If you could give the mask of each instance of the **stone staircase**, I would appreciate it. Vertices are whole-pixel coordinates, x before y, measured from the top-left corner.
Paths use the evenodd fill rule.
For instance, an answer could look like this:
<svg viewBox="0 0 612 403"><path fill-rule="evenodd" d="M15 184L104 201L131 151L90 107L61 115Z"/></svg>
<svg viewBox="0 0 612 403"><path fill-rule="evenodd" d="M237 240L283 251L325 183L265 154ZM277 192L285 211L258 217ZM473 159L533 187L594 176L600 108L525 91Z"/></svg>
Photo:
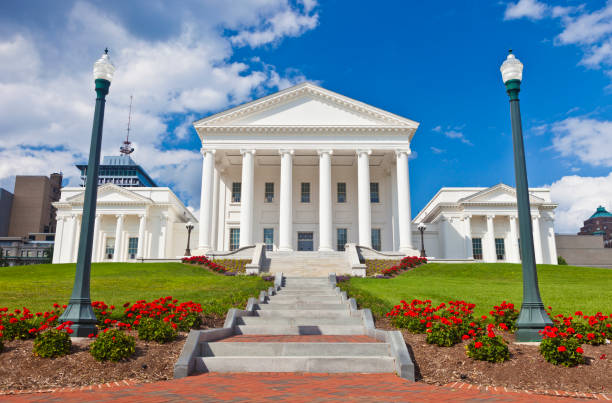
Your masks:
<svg viewBox="0 0 612 403"><path fill-rule="evenodd" d="M351 267L345 252L332 251L328 252L313 251L305 252L294 251L290 252L273 252L267 251L265 261L262 270L272 273L290 273L291 276L300 277L313 277L317 278L326 277L329 273L344 274L351 274Z"/></svg>
<svg viewBox="0 0 612 403"><path fill-rule="evenodd" d="M347 300L346 294L335 287L335 275L328 278L286 278L257 301L252 300L245 311L230 310L225 328L208 331L200 331L199 335L190 335L175 369L175 377L184 376L190 372L301 372L324 373L384 373L395 372L408 379L414 379L414 368L400 332L387 332L375 329L369 310L357 310L354 299ZM188 369L176 372L180 364Z"/></svg>

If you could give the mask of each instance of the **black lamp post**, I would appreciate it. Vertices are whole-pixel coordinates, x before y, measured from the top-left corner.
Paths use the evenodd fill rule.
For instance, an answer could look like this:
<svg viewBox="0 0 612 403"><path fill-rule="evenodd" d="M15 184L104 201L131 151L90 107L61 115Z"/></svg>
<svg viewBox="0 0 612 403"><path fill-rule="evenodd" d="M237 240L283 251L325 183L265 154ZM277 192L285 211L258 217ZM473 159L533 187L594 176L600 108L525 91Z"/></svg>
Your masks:
<svg viewBox="0 0 612 403"><path fill-rule="evenodd" d="M191 256L190 247L190 238L191 232L194 228L194 225L190 221L186 224L186 228L188 232L187 246L185 252L185 256Z"/></svg>
<svg viewBox="0 0 612 403"><path fill-rule="evenodd" d="M520 85L522 78L523 64L514 56L511 50L500 69L510 100L512 133L513 140L517 201L519 221L520 244L522 255L523 292L523 301L517 323L516 341L521 342L530 342L542 340L539 331L548 326L552 326L552 322L546 312L540 296L535 258L533 241L532 222L530 211L529 196L520 111L519 100Z"/></svg>
<svg viewBox="0 0 612 403"><path fill-rule="evenodd" d="M81 228L74 286L70 300L66 309L59 319L60 322L72 321L72 337L86 337L92 333L96 333L96 326L97 320L91 305L90 292L90 280L91 264L97 196L99 163L103 130L103 125L105 102L105 98L108 93L115 69L108 56L108 48L94 66L95 91L97 95L94 116L87 173Z"/></svg>
<svg viewBox="0 0 612 403"><path fill-rule="evenodd" d="M421 248L420 257L426 257L426 254L424 246L424 232L426 229L426 225L422 223L420 223L417 228L420 232L421 238Z"/></svg>

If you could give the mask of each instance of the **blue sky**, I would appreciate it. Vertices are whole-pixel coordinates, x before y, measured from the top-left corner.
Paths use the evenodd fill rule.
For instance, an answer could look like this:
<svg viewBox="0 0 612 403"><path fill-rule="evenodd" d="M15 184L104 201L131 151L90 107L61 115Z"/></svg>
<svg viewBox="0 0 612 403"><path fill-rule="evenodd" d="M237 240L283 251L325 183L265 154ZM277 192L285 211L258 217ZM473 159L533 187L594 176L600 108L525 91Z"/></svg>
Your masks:
<svg viewBox="0 0 612 403"><path fill-rule="evenodd" d="M7 1L0 3L0 186L11 189L15 174L45 174L62 169L71 185L79 183L73 163L86 160L93 106L91 66L106 45L118 69L108 100L103 147L105 154L116 154L125 130L130 95L134 94L133 138L136 148L134 156L159 183L171 186L186 204L198 210L201 164L198 139L190 125L194 120L309 79L329 89L422 123L411 144L415 156L410 165L413 216L422 208L441 186L490 186L501 182L514 185L508 100L498 71L509 47L525 65L521 102L530 186L550 186L554 201L558 202L556 226L559 232L574 232L599 203L612 208L612 1L502 1L390 2L293 0L193 1L174 3L155 1L67 1L59 3Z"/></svg>

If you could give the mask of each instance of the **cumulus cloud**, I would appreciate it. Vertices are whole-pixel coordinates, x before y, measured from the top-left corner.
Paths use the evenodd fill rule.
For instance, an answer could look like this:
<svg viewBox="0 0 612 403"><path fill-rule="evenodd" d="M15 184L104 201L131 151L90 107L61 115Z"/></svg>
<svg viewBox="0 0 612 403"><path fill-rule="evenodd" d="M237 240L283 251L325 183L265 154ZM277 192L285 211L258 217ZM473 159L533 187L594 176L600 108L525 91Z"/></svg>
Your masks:
<svg viewBox="0 0 612 403"><path fill-rule="evenodd" d="M506 8L504 15L504 19L509 20L513 19L526 18L534 19L535 20L544 18L545 14L548 10L548 6L545 4L536 0L520 0L515 3L509 3Z"/></svg>
<svg viewBox="0 0 612 403"><path fill-rule="evenodd" d="M574 175L570 176L565 176L550 185L551 195L552 200L560 205L556 208L555 226L556 233L577 233L585 220L591 216L599 205L604 205L609 211L612 207L612 171L608 176L594 177L586 177Z"/></svg>
<svg viewBox="0 0 612 403"><path fill-rule="evenodd" d="M607 121L584 117L572 117L553 124L551 128L554 136L552 140L552 148L565 157L577 157L582 163L597 166L612 167L612 158L609 157L612 150L612 121Z"/></svg>
<svg viewBox="0 0 612 403"><path fill-rule="evenodd" d="M109 45L111 58L117 68L107 101L102 155L116 155L126 129L130 95L134 95L131 138L136 148L134 159L148 169L158 184L171 186L187 204L199 205L201 158L197 150L179 149L168 150L169 145L188 141L190 122L205 115L305 80L298 70L277 71L274 65L233 59L237 34L272 30L273 39L259 39L262 43L299 35L317 25L303 19L317 20L316 1L265 0L238 4L221 0L182 2L178 5L161 3L144 15L138 11L148 3L137 0L133 2L111 2L112 6L101 8L87 1L65 2L60 8L43 2L39 7L47 7L55 23L45 24L11 19L9 13L0 13L0 22L12 28L0 31L0 186L9 186L17 174L48 174L52 171L63 170L70 184L78 184L78 172L73 164L87 160L95 95L91 75L92 64ZM290 14L294 15L299 27L292 30ZM39 10L37 18L48 13Z"/></svg>
<svg viewBox="0 0 612 403"><path fill-rule="evenodd" d="M433 127L432 131L442 134L448 138L461 140L460 141L463 143L468 145L473 146L473 144L470 140L466 138L465 134L463 133L463 129L466 125L453 127L449 126L443 129L440 125Z"/></svg>

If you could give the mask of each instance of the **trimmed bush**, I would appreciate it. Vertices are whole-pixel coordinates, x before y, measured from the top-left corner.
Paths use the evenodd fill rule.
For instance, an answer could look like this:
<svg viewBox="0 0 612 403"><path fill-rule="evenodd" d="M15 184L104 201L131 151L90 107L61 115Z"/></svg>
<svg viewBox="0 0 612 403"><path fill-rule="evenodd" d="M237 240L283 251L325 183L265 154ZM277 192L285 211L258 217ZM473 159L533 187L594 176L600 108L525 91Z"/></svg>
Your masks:
<svg viewBox="0 0 612 403"><path fill-rule="evenodd" d="M441 347L450 347L460 342L461 340L461 330L459 327L438 322L433 322L427 330L426 342L429 344L433 344L437 345Z"/></svg>
<svg viewBox="0 0 612 403"><path fill-rule="evenodd" d="M15 318L11 318L7 321L3 322L4 328L2 332L4 340L31 339L36 335L29 331L32 328L32 324L27 321Z"/></svg>
<svg viewBox="0 0 612 403"><path fill-rule="evenodd" d="M112 361L116 362L127 358L135 353L135 341L134 337L128 335L117 329L111 329L99 334L96 340L90 345L90 354L98 361Z"/></svg>
<svg viewBox="0 0 612 403"><path fill-rule="evenodd" d="M558 265L568 265L567 261L561 256L558 256Z"/></svg>
<svg viewBox="0 0 612 403"><path fill-rule="evenodd" d="M499 336L490 337L488 336L480 336L466 345L466 352L468 356L476 360L500 363L508 359L510 355L508 347L504 340Z"/></svg>
<svg viewBox="0 0 612 403"><path fill-rule="evenodd" d="M545 359L547 361L555 365L560 365L568 367L572 367L584 363L583 350L581 347L581 342L577 339L572 337L568 338L556 337L547 337L542 339L540 346L540 352Z"/></svg>
<svg viewBox="0 0 612 403"><path fill-rule="evenodd" d="M54 358L66 355L69 353L72 344L68 333L62 330L52 329L38 334L34 342L33 349L34 355L45 358Z"/></svg>
<svg viewBox="0 0 612 403"><path fill-rule="evenodd" d="M138 335L139 339L147 341L154 341L158 343L164 343L172 341L177 337L177 331L170 323L150 318L145 318L140 320L137 328L138 330Z"/></svg>

